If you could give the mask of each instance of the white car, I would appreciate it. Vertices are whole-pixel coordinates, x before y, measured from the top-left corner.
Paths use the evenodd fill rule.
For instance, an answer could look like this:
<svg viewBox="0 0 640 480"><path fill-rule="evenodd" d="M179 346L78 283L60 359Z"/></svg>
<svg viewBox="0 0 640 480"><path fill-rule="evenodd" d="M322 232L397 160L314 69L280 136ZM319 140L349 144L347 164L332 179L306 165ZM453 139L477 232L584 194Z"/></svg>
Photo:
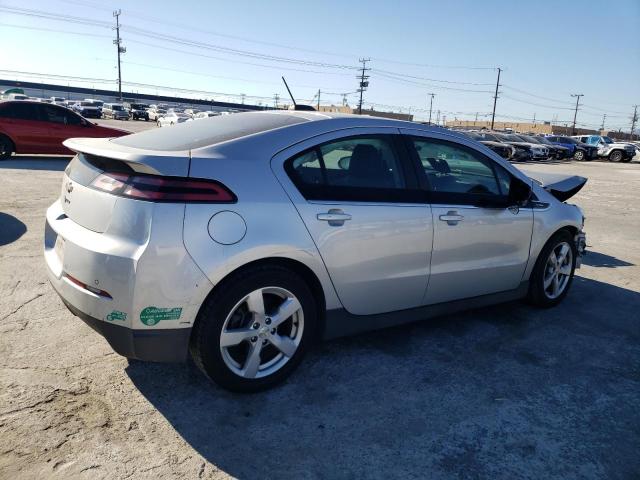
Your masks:
<svg viewBox="0 0 640 480"><path fill-rule="evenodd" d="M219 112L209 111L205 111L203 112L199 112L194 115L193 119L195 120L199 120L220 115L220 113Z"/></svg>
<svg viewBox="0 0 640 480"><path fill-rule="evenodd" d="M162 115L157 118L157 125L160 127L182 123L193 120L190 116L183 113L178 113L170 109L166 114Z"/></svg>

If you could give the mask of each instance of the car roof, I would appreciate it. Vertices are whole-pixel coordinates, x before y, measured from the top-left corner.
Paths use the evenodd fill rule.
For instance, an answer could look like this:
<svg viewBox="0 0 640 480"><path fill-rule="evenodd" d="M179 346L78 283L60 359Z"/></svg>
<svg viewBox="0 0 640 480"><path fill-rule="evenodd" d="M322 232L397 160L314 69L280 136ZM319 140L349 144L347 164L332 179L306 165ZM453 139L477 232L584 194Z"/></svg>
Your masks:
<svg viewBox="0 0 640 480"><path fill-rule="evenodd" d="M308 138L332 131L357 127L384 127L407 128L443 132L443 128L427 126L411 122L369 116L305 111L281 111L271 110L258 112L243 112L230 115L220 115L206 118L199 122L176 125L166 129L154 129L110 140L115 144L133 148L166 151L178 151L204 149L223 143L233 141L242 141L259 134L269 136L274 149L279 145L288 146ZM445 131L453 136L462 136L461 134L451 131Z"/></svg>

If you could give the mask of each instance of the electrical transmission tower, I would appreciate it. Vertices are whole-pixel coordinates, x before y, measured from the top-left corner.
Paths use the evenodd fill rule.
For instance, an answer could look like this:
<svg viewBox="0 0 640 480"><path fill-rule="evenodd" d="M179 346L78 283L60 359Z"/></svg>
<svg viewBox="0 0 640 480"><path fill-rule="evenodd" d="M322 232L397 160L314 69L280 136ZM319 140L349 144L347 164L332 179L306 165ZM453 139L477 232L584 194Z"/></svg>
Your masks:
<svg viewBox="0 0 640 480"><path fill-rule="evenodd" d="M122 90L121 67L121 54L126 53L126 49L121 43L122 41L119 34L119 27L120 29L119 21L119 17L121 14L121 10L119 9L115 11L114 10L113 15L116 19L116 28L115 26L116 34L116 39L112 41L117 47L117 54L118 76L118 84L119 100L122 101Z"/></svg>
<svg viewBox="0 0 640 480"><path fill-rule="evenodd" d="M493 108L491 124L491 130L495 129L494 128L495 115L496 107L498 96L499 91L498 90L500 85L499 82L500 82L501 68L497 68L498 72L496 85Z"/></svg>
<svg viewBox="0 0 640 480"><path fill-rule="evenodd" d="M274 94L274 104L276 109L278 109L278 103L280 96L279 98L279 94L275 93L277 94Z"/></svg>
<svg viewBox="0 0 640 480"><path fill-rule="evenodd" d="M632 119L631 129L630 133L631 137L632 142L634 138L634 132L636 123L638 120L638 116L637 111L638 105L635 105L634 107L634 111Z"/></svg>
<svg viewBox="0 0 640 480"><path fill-rule="evenodd" d="M576 124L577 114L579 106L579 101L582 96L584 96L584 94L571 94L571 97L575 97L576 99L576 104L572 128L572 135L576 135Z"/></svg>
<svg viewBox="0 0 640 480"><path fill-rule="evenodd" d="M427 93L429 94L426 94L430 96L430 100L429 115L428 125L431 125L432 113L433 99L435 95L434 93Z"/></svg>
<svg viewBox="0 0 640 480"><path fill-rule="evenodd" d="M361 85L357 91L360 93L360 97L358 107L358 112L361 116L362 113L363 99L363 93L369 85L369 80L368 82L369 76L365 73L371 69L366 67L366 63L370 61L369 57L366 59L362 58L359 60L362 64L361 75L357 77L360 81L359 85Z"/></svg>

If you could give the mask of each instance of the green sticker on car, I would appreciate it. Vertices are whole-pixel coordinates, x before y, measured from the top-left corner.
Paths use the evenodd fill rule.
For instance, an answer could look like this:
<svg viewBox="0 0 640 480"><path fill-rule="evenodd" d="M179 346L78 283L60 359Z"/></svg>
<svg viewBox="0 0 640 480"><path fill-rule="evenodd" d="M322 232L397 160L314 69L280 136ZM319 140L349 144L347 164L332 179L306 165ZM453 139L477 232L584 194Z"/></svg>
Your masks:
<svg viewBox="0 0 640 480"><path fill-rule="evenodd" d="M153 326L163 320L177 320L181 317L182 307L164 308L149 306L142 310L140 317L141 322L148 326Z"/></svg>
<svg viewBox="0 0 640 480"><path fill-rule="evenodd" d="M106 316L106 320L109 321L126 321L127 317L127 313L115 310L114 310Z"/></svg>

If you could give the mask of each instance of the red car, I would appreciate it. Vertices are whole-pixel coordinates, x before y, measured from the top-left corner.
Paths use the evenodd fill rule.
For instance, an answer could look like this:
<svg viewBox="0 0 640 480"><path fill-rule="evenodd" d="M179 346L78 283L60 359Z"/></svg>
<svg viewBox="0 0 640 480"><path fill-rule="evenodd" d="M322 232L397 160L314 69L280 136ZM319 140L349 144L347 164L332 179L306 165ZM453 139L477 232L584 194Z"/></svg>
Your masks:
<svg viewBox="0 0 640 480"><path fill-rule="evenodd" d="M9 158L12 153L25 154L65 154L72 155L73 153L61 144L64 140L75 137L118 137L130 134L127 131L99 126L90 122L76 113L66 108L51 104L27 101L6 101L0 102L0 160Z"/></svg>

